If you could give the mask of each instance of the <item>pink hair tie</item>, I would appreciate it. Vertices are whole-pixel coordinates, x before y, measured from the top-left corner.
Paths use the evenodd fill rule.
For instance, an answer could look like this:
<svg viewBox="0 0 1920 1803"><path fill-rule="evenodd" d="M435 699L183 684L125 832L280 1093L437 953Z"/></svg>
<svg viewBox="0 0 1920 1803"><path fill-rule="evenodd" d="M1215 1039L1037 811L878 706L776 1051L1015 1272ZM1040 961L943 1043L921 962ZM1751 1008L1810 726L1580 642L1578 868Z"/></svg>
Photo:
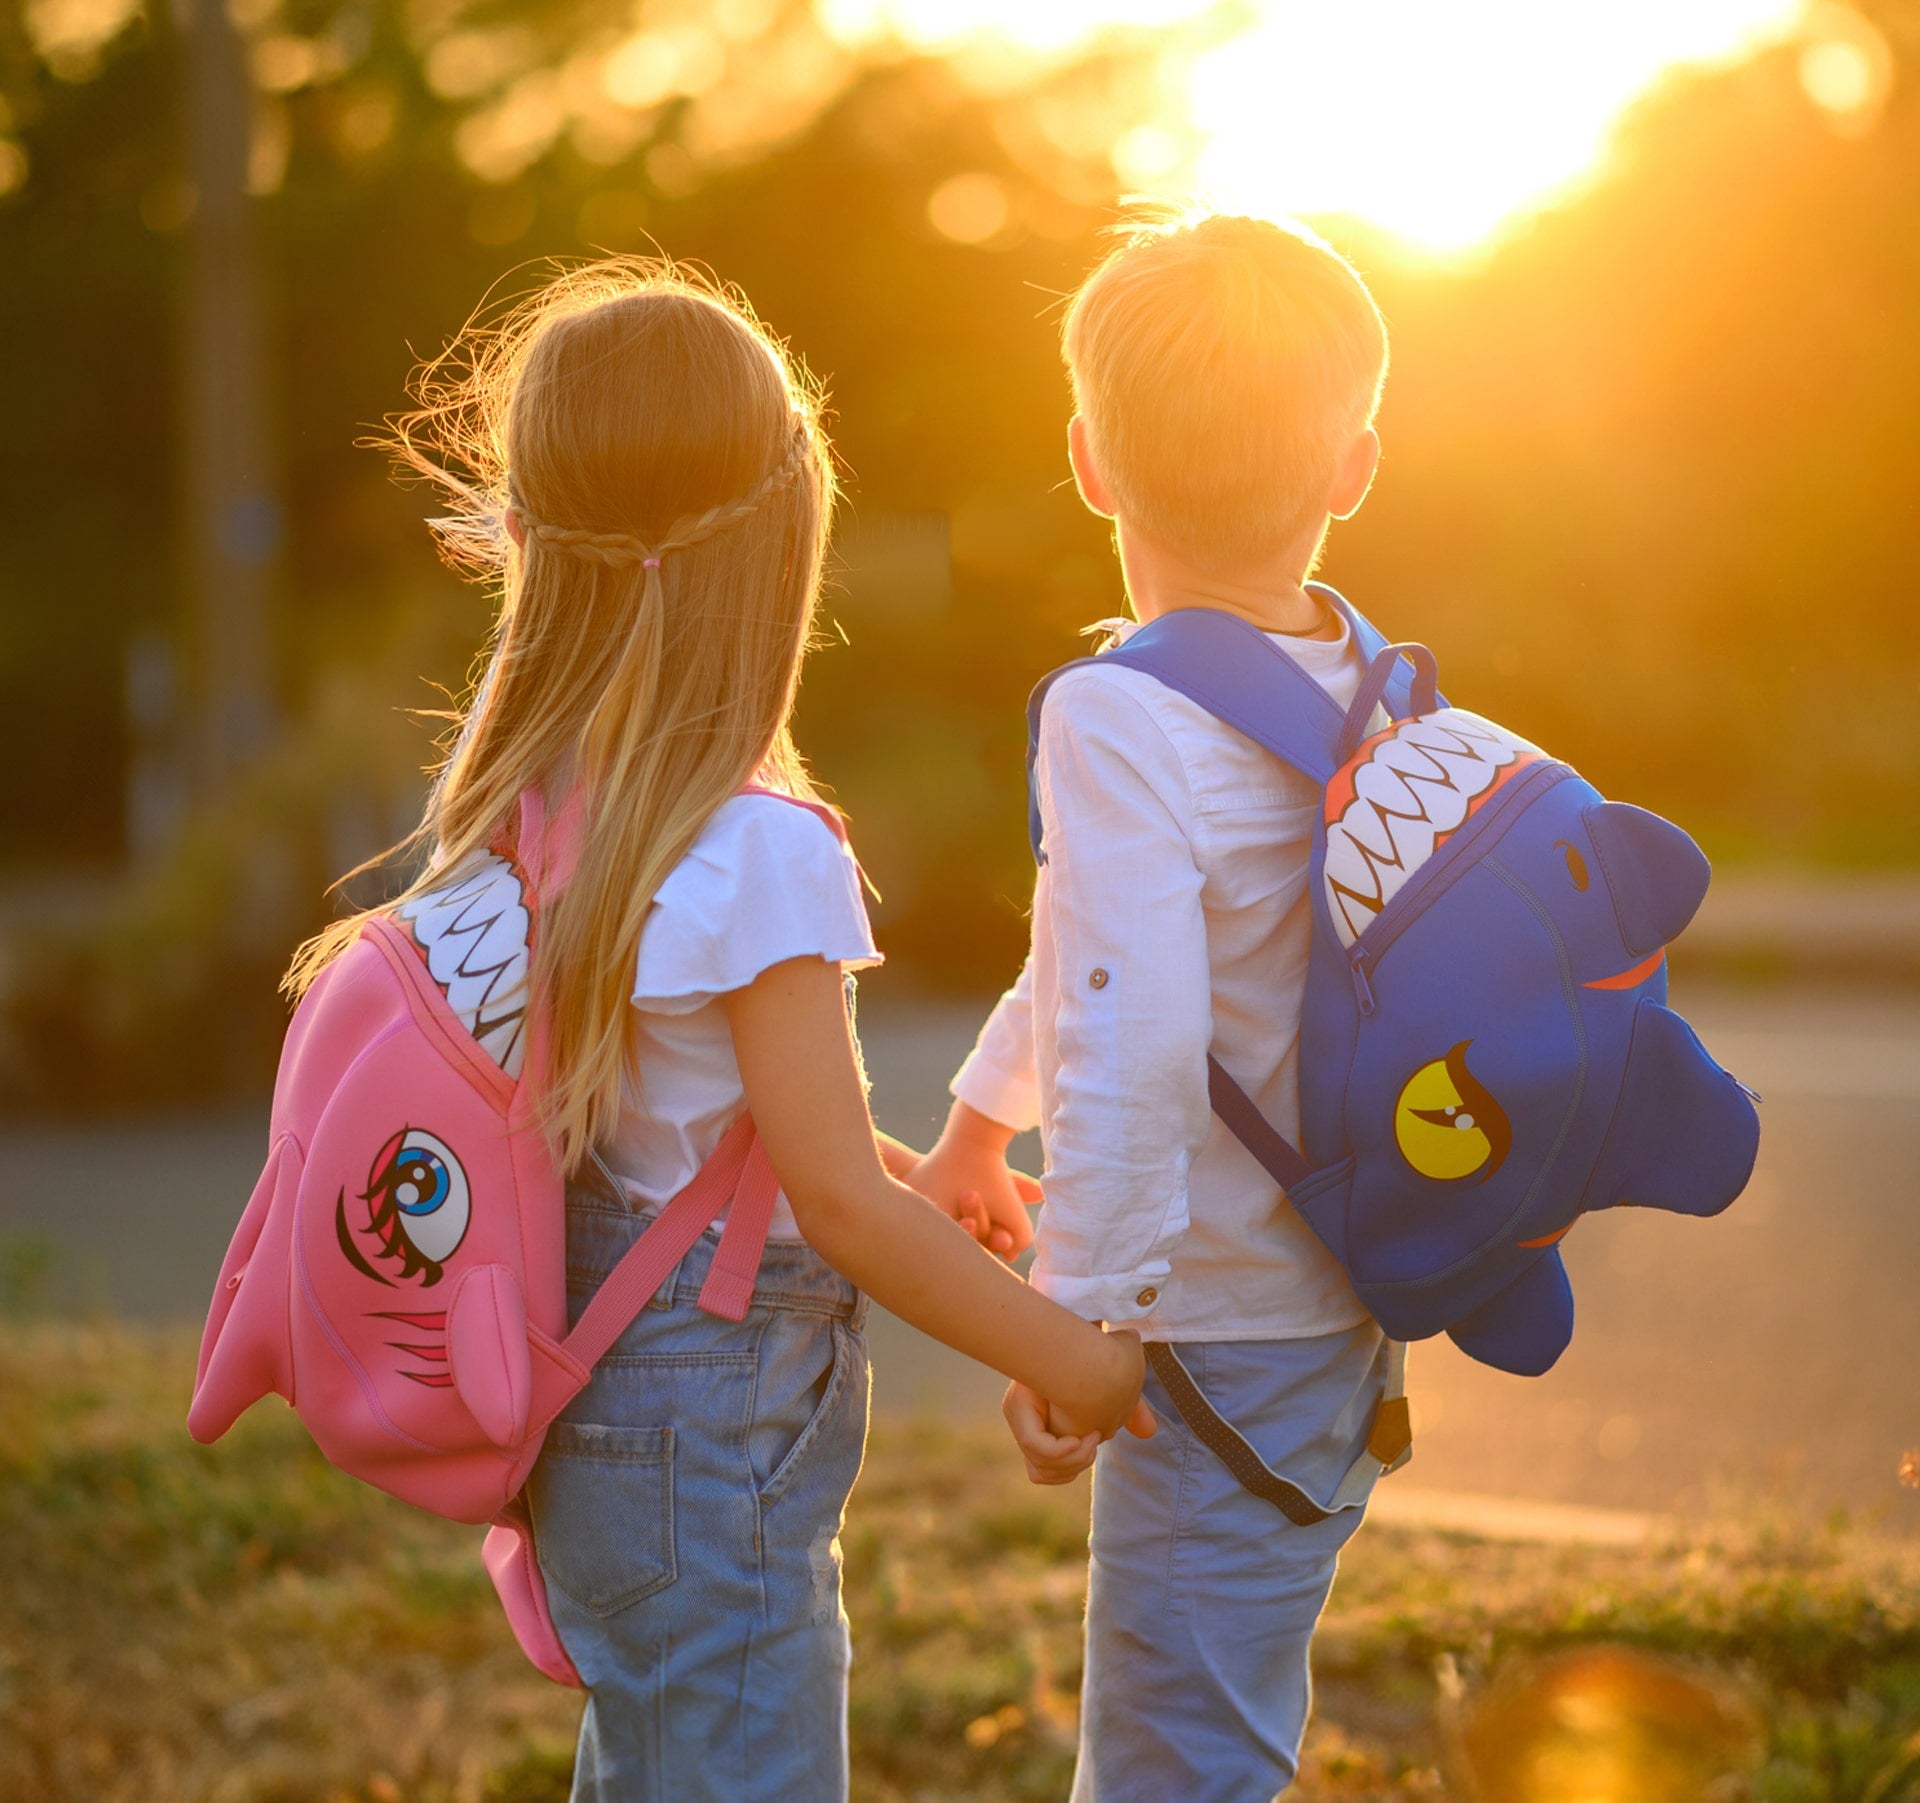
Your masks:
<svg viewBox="0 0 1920 1803"><path fill-rule="evenodd" d="M661 566L661 560L659 556L654 556L643 559L643 569L658 570Z"/></svg>

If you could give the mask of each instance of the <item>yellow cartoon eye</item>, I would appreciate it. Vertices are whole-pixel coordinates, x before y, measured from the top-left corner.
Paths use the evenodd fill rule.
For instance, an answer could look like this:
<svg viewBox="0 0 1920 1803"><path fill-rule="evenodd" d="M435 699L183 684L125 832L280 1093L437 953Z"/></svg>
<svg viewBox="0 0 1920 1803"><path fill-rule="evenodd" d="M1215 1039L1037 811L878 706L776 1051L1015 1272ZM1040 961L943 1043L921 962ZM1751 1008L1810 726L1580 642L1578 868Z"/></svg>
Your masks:
<svg viewBox="0 0 1920 1803"><path fill-rule="evenodd" d="M1511 1129L1503 1109L1467 1068L1466 1053L1472 1041L1462 1041L1444 1056L1418 1068L1405 1083L1396 1104L1394 1124L1397 1144L1409 1164L1422 1175L1445 1182L1492 1174L1503 1162L1510 1145Z"/></svg>

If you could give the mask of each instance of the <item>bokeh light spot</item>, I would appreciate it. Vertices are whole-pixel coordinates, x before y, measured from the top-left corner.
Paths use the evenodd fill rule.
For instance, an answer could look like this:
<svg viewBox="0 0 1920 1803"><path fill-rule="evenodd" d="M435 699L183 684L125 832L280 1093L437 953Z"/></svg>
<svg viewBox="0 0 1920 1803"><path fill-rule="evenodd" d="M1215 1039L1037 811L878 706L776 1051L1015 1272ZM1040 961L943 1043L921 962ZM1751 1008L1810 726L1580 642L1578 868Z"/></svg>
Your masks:
<svg viewBox="0 0 1920 1803"><path fill-rule="evenodd" d="M952 177L933 191L927 206L929 220L939 233L956 242L969 245L984 244L1005 229L1011 214L1004 186L993 176L980 172L969 172Z"/></svg>
<svg viewBox="0 0 1920 1803"><path fill-rule="evenodd" d="M647 107L672 94L682 61L672 41L660 33L641 33L625 41L608 58L601 77L608 96L621 105L636 108Z"/></svg>
<svg viewBox="0 0 1920 1803"><path fill-rule="evenodd" d="M1873 23L1847 5L1833 4L1813 7L1807 22L1807 43L1799 58L1798 73L1803 92L1842 136L1862 136L1877 120L1893 85L1893 57L1885 39Z"/></svg>
<svg viewBox="0 0 1920 1803"><path fill-rule="evenodd" d="M1111 154L1112 165L1122 180L1137 184L1156 183L1172 175L1185 159L1180 140L1171 132L1159 126L1145 124L1133 128L1122 135L1114 145Z"/></svg>
<svg viewBox="0 0 1920 1803"><path fill-rule="evenodd" d="M453 32L434 43L426 55L424 69L429 88L441 99L465 99L487 94L530 63L538 47L531 33L517 27L494 30L466 30Z"/></svg>

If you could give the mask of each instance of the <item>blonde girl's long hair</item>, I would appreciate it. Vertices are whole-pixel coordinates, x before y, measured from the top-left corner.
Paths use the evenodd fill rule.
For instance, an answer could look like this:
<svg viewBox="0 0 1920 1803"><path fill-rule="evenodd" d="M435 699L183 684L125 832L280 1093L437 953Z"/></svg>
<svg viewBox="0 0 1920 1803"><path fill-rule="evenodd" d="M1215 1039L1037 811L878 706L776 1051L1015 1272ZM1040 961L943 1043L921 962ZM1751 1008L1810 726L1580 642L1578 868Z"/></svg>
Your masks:
<svg viewBox="0 0 1920 1803"><path fill-rule="evenodd" d="M614 1128L631 1080L632 990L639 935L656 891L718 807L750 780L810 798L814 793L787 730L821 576L835 486L816 393L738 296L661 261L616 259L569 268L495 326L474 326L415 379L416 410L390 422L397 459L452 499L452 515L433 522L449 561L499 582L499 612L484 663L412 844L431 847L430 866L383 912L439 885L513 825L521 793L539 786L551 806L576 793L582 808L579 858L569 882L543 903L531 982L548 1021L543 1117L563 1168L571 1168ZM285 985L295 997L358 935L365 913L335 922L297 953Z"/></svg>

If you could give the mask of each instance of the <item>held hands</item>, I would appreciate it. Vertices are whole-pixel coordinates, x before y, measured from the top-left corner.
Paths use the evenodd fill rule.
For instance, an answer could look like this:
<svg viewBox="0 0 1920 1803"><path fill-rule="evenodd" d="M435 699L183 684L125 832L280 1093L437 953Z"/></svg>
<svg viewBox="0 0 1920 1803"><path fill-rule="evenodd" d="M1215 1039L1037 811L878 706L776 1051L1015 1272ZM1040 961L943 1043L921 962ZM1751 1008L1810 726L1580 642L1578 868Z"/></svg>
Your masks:
<svg viewBox="0 0 1920 1803"><path fill-rule="evenodd" d="M1012 1130L956 1100L938 1142L903 1180L968 1229L980 1243L1009 1263L1031 1243L1033 1232L1026 1206L1042 1201L1041 1186L1033 1179L1008 1167L1005 1154L1013 1136Z"/></svg>
<svg viewBox="0 0 1920 1803"><path fill-rule="evenodd" d="M1146 1367L1137 1334L1122 1330L1107 1334L1107 1343L1122 1356L1116 1366L1117 1385L1107 1395L1106 1406L1074 1407L1051 1403L1018 1381L1008 1387L1001 1410L1025 1463L1029 1481L1037 1485L1058 1485L1070 1482L1093 1463L1099 1445L1122 1428L1140 1438L1152 1437L1158 1428L1150 1408L1140 1393Z"/></svg>

